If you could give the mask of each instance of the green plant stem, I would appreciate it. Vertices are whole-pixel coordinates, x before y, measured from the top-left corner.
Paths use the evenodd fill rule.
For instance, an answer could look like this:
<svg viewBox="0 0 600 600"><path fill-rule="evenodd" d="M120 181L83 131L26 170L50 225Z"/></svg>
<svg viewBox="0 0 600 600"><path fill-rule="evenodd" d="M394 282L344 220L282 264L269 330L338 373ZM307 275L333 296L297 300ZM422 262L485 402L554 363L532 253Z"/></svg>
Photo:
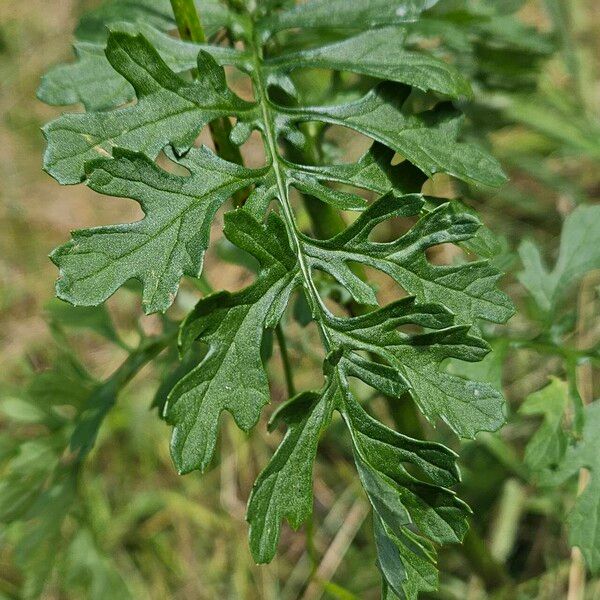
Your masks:
<svg viewBox="0 0 600 600"><path fill-rule="evenodd" d="M504 587L510 585L510 578L503 565L498 561L494 559L485 542L476 530L471 523L471 525L463 540L461 550L473 570L480 578L483 582L487 590L492 590Z"/></svg>
<svg viewBox="0 0 600 600"><path fill-rule="evenodd" d="M310 218L313 231L318 238L327 239L332 237L345 230L347 225L339 212L331 206L314 197L303 197L305 207ZM411 397L407 395L401 399L384 397L388 410L394 422L396 430L413 437L422 437L423 434L417 410ZM306 140L305 147L301 153L290 145L289 150L292 155L297 154L296 159L300 158L299 162L314 165L319 163L323 159L319 150L318 133L308 127L308 123L302 125L306 126L302 130ZM373 308L358 303L353 300L348 305L348 310L353 317L364 314ZM368 279L365 269L362 265L355 263L350 266L354 274L364 281ZM373 360L380 362L379 356L372 356Z"/></svg>
<svg viewBox="0 0 600 600"><path fill-rule="evenodd" d="M511 348L516 349L529 349L544 354L560 356L568 361L577 362L588 360L600 365L600 353L597 348L584 349L584 350L562 346L549 342L519 338L514 338L509 336L493 335L488 338L490 339L504 341L508 343Z"/></svg>
<svg viewBox="0 0 600 600"><path fill-rule="evenodd" d="M317 238L322 239L329 239L345 229L347 225L338 210L316 198L303 195L303 202L311 221L312 228ZM310 128L306 127L307 124L300 124L306 140L305 146L301 151L289 143L286 147L286 153L292 160L309 165L316 165L320 163L321 159L320 154L317 149L318 145L316 135ZM359 277L365 278L364 269L355 264L353 269Z"/></svg>
<svg viewBox="0 0 600 600"><path fill-rule="evenodd" d="M524 511L527 499L527 495L525 487L515 478L511 478L505 482L499 502L491 532L489 545L491 554L497 561L502 563L508 559L516 541L519 528L519 524Z"/></svg>
<svg viewBox="0 0 600 600"><path fill-rule="evenodd" d="M408 393L399 398L384 396L387 406L388 411L394 423L396 430L404 434L417 439L425 439L426 437L419 415L418 410L412 398Z"/></svg>
<svg viewBox="0 0 600 600"><path fill-rule="evenodd" d="M199 43L204 43L206 38L199 15L193 0L170 0L181 38ZM221 118L211 123L209 127L217 153L224 159L243 166L243 158L238 146L230 142L231 124L228 118ZM281 353L288 394L291 397L295 395L295 387L293 381L293 374L284 333L280 323L276 328L276 334ZM234 203L238 206L242 205L247 197L247 193L242 191L234 195ZM205 281L200 280L205 292L212 293L211 289Z"/></svg>
<svg viewBox="0 0 600 600"><path fill-rule="evenodd" d="M181 39L201 44L206 43L206 37L199 14L193 0L171 0L171 4ZM243 159L239 147L231 142L230 135L232 128L230 120L225 116L210 123L209 128L217 154L226 160L242 165ZM248 194L243 190L234 194L234 203L238 206L242 205ZM198 75L197 70L193 69L191 74L195 79Z"/></svg>
<svg viewBox="0 0 600 600"><path fill-rule="evenodd" d="M575 96L581 108L587 116L591 116L593 112L593 94L590 94L590 89L593 89L592 80L590 76L588 63L593 62L592 57L586 55L579 42L582 26L587 16L582 3L575 0L546 0L554 21L555 29L561 42L565 65L569 74L572 79Z"/></svg>
<svg viewBox="0 0 600 600"><path fill-rule="evenodd" d="M108 379L116 390L120 390L131 381L138 372L176 339L178 331L176 326L173 331L159 336L144 339L134 351L129 356L124 362Z"/></svg>
<svg viewBox="0 0 600 600"><path fill-rule="evenodd" d="M197 11L193 0L171 0L171 4L180 35L182 39L189 40L199 43L206 43L206 38L205 34L200 17Z"/></svg>
<svg viewBox="0 0 600 600"><path fill-rule="evenodd" d="M203 296L207 296L214 293L214 289L207 280L202 272L198 277L190 278L191 281L196 289L201 292Z"/></svg>
<svg viewBox="0 0 600 600"><path fill-rule="evenodd" d="M285 334L280 322L275 329L276 335L280 350L281 358L283 365L287 389L288 397L293 397L296 393L293 378L293 371L290 360Z"/></svg>
<svg viewBox="0 0 600 600"><path fill-rule="evenodd" d="M80 464L93 447L102 421L115 404L119 393L135 376L146 365L176 339L178 327L174 330L161 336L143 339L137 348L131 352L124 362L103 382L95 389L90 398L76 425L71 438L71 445L76 451L73 462Z"/></svg>
<svg viewBox="0 0 600 600"><path fill-rule="evenodd" d="M304 249L300 241L298 228L289 196L289 192L278 151L275 121L270 108L271 104L267 92L267 82L261 69L262 51L255 38L254 70L252 74L252 78L256 96L262 111L262 118L264 126L264 139L267 153L270 158L275 176L279 200L280 214L287 230L289 239L292 244L297 257L299 269L304 280L306 297L313 314L324 311L324 306L313 279L311 270L307 262ZM317 320L321 337L327 353L331 350L332 346L329 331ZM256 32L252 32L255 37Z"/></svg>
<svg viewBox="0 0 600 600"><path fill-rule="evenodd" d="M311 565L311 569L309 579L313 579L317 571L319 560L319 553L316 547L315 540L315 536L314 513L312 513L306 523L306 539L307 551Z"/></svg>
<svg viewBox="0 0 600 600"><path fill-rule="evenodd" d="M329 239L345 229L347 225L337 210L318 199L312 197L308 198L304 197L304 205L311 220L311 224L316 237L322 239ZM361 272L364 278L364 270L353 264L353 271Z"/></svg>
<svg viewBox="0 0 600 600"><path fill-rule="evenodd" d="M230 141L230 136L232 129L231 121L224 117L211 122L209 126L217 154L227 161L232 162L236 164L243 165L243 159L239 147ZM242 197L246 199L248 194L243 191L235 193L234 198ZM241 202L237 202L236 205L241 205Z"/></svg>
<svg viewBox="0 0 600 600"><path fill-rule="evenodd" d="M327 239L334 236L338 233L346 228L346 223L338 210L317 198L303 196L304 205L310 217L313 230L316 236L321 239ZM295 153L301 162L310 165L315 165L320 164L323 158L318 141L319 133L312 128L310 123L301 123L299 126L306 139L306 143L303 149L299 151L292 146L288 147L288 153L293 158ZM358 265L360 276L364 278L364 270Z"/></svg>
<svg viewBox="0 0 600 600"><path fill-rule="evenodd" d="M483 432L478 435L476 443L482 445L496 460L501 465L511 474L515 476L522 482L526 484L530 483L530 475L528 470L519 456L512 446L502 439L499 435L486 432Z"/></svg>

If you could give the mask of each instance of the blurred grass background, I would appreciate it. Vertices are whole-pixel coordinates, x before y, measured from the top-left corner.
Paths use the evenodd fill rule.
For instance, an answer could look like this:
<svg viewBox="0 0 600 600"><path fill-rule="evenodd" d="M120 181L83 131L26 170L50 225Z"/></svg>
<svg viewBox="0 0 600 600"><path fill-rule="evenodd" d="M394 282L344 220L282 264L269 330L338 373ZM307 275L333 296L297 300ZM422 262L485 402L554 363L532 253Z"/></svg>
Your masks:
<svg viewBox="0 0 600 600"><path fill-rule="evenodd" d="M86 529L78 538L79 555L68 558L57 578L72 577L71 583L48 586L45 599L112 598L114 578L122 578L135 598L172 599L256 599L379 598L379 582L371 546L367 505L347 457L346 443L334 423L323 443L315 475L315 526L295 534L284 528L279 555L271 565L255 567L246 544L245 502L256 475L276 447L280 434L267 434L263 422L250 437L237 430L228 416L224 416L218 465L206 475L176 476L168 451L169 429L148 407L158 382L157 374L146 368L125 391L101 431L101 438L87 466L80 491ZM49 251L67 238L70 228L132 220L139 214L134 203L99 196L82 186L60 187L40 169L44 146L40 127L61 111L35 100L40 75L51 65L71 58L70 40L79 14L94 3L69 0L0 0L0 351L3 379L19 385L31 371L43 369L55 353L44 317L44 306L53 295L54 267L46 257ZM535 102L513 105L513 121L489 134L493 149L511 174L512 183L493 195L472 195L484 221L514 248L525 235L533 237L551 251L556 249L562 216L580 201L597 201L600 195L600 125L600 4L592 0L553 2L530 1L519 11L520 19L545 31L556 30L562 50L545 63ZM536 584L523 591L523 598L553 599L563 597L568 566L568 548L563 529L539 528L532 518L515 539L524 549L510 548L514 561L530 561L518 568L536 574ZM482 514L492 523L499 498L488 498L490 489L507 489L503 474L496 475L486 456L479 455L483 444L465 444L466 484L477 498L477 472L486 472L487 482L481 488ZM486 598L485 592L454 549L442 554L441 568L464 576L446 578L440 598ZM75 341L91 371L100 378L109 374L126 355L88 332ZM518 401L542 384L552 365L538 363L533 356L518 362L506 383L509 398ZM311 330L294 331L292 349L299 388L314 387L320 358L311 355ZM121 290L108 303L125 341L135 340L138 305L133 294ZM0 539L0 598L19 598L22 575L13 563L9 541ZM214 255L207 261L207 279L217 288L236 289L247 281L247 275L234 266L223 266ZM274 400L284 399L284 384L277 358L270 369ZM80 583L103 569L105 586L92 593ZM193 302L185 287L179 300L182 309ZM600 598L599 587L590 584L586 593L589 599ZM552 8L568 6L568 19L561 13L552 21ZM155 325L152 317L144 317L140 326L150 332ZM440 177L431 186L441 193L449 183ZM497 98L480 98L482 107L493 107ZM519 295L514 279L507 278L507 287ZM540 565L545 557L552 566L544 573ZM508 442L515 433L509 426L503 435Z"/></svg>

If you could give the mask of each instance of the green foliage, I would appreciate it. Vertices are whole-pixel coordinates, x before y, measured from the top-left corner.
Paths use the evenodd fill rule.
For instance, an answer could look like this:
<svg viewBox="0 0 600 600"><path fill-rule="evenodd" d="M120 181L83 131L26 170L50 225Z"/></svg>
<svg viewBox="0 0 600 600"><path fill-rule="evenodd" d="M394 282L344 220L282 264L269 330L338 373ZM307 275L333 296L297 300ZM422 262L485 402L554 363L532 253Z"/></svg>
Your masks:
<svg viewBox="0 0 600 600"><path fill-rule="evenodd" d="M312 519L313 471L324 436L335 427L351 455L372 512L374 541L384 598L414 598L438 588L438 547L463 541L471 509L449 489L461 482L455 452L445 445L426 440L417 415L410 436L385 424L364 393L365 387L387 400L392 413L415 406L430 426L443 422L462 439L498 430L507 418L500 385L502 363L512 347L528 346L563 356L568 382L557 379L522 403L521 415L541 415L544 423L528 442L523 459L534 482L554 487L585 467L592 470L592 482L571 512L571 543L580 546L591 569L599 568L596 530L585 526L583 515L597 511L596 404L583 411L573 374L579 362L599 359L598 347L581 350L562 345L569 326L550 323L574 285L589 271L599 267L596 206L580 206L566 218L555 268L548 272L534 243L523 242L519 251L524 268L518 279L537 305L541 333L531 340L494 340L494 331L514 313L512 301L499 287L502 245L465 201L424 195L424 181L440 174L463 192L501 186L506 180L501 164L472 140L492 129L492 111L558 137L555 130L531 118L517 97L497 111L492 96L532 85L540 61L554 49L548 37L527 28L511 16L521 2L438 2L434 0L265 2L198 3L208 43L177 39L170 34L177 24L167 2L112 0L86 15L77 30L76 62L54 67L42 80L37 96L51 105L82 104L86 111L61 115L45 127L44 169L62 185L82 183L100 194L136 200L145 216L137 222L79 230L50 256L59 269L57 295L75 308L54 302L48 309L55 336L72 327L94 332L128 353L125 362L104 381L95 381L71 354L34 378L28 390L3 403L3 415L24 425L42 425L49 435L7 447L0 489L0 519L15 531L17 560L27 572L25 597L39 596L53 564L42 559L69 529L68 550L56 558L69 575L65 584L73 593L92 598L129 597L130 589L103 553L88 515L75 511L81 467L122 389L143 366L157 359L166 366L153 404L172 427L171 456L178 472L203 471L214 465L221 413L226 410L245 433L255 427L272 397L268 367L272 334L276 329L290 395L271 415L268 431L285 428L283 439L254 483L247 509L251 553L256 563L270 562L276 555L284 518L295 530ZM163 314L175 303L182 278L195 283L205 296L177 323L183 303L159 319L163 332L131 348L120 337L102 303L133 279L140 283L143 311ZM296 318L304 326L312 320L322 346L322 380L296 395L285 349L287 314L293 298ZM201 274L221 207L229 256L253 270L253 282L238 292L209 292ZM371 147L354 163L334 163L322 135L333 124L371 138ZM264 143L266 166L252 169L224 159L223 140L240 147L256 131ZM368 276L372 269L388 275L396 285L399 298L384 304ZM237 68L251 80L252 100L243 100L229 85L224 66ZM304 77L322 69L335 73L324 93L306 85ZM443 244L462 249L458 260L441 265L431 257ZM376 228L400 221L406 231L382 243ZM200 132L209 126L218 151L195 145ZM583 433L564 429L571 400ZM296 196L301 196L313 218L312 231L300 217ZM333 234L320 235L320 218L338 223ZM328 581L329 594L351 597ZM341 211L360 213L347 226ZM468 110L468 137L462 134L465 117L459 106ZM466 105L474 90L489 93ZM582 135L574 146L591 148ZM63 523L76 521L76 534Z"/></svg>
<svg viewBox="0 0 600 600"><path fill-rule="evenodd" d="M543 415L543 423L530 440L525 451L525 462L533 472L539 472L545 469L555 467L560 463L564 455L568 440L563 430L562 421L568 402L568 387L566 383L558 379L554 379L545 388L528 396L520 408L520 412L525 415Z"/></svg>
<svg viewBox="0 0 600 600"><path fill-rule="evenodd" d="M269 66L284 70L292 70L299 67L321 67L363 74L373 77L408 84L424 91L431 90L453 97L471 96L470 84L450 65L425 54L407 51L405 41L406 33L405 29L386 27L381 29L369 30L344 40L312 49L282 54L269 62Z"/></svg>
<svg viewBox="0 0 600 600"><path fill-rule="evenodd" d="M0 486L0 522L6 526L9 539L14 539L15 560L24 572L23 598L37 598L41 594L58 557L54 548L62 541L61 529L76 497L77 463L62 462L61 458L71 430L72 422L65 414L81 412L96 383L69 352L63 352L57 359L52 368L33 377L27 389L5 391L2 411L11 423L11 435L15 437L10 454L1 457L3 476ZM33 440L26 438L27 427L39 427L44 433Z"/></svg>
<svg viewBox="0 0 600 600"><path fill-rule="evenodd" d="M539 250L531 241L524 241L518 250L525 270L519 274L519 279L535 300L540 309L547 314L556 310L558 304L563 300L565 295L587 272L600 268L600 231L597 225L600 214L600 206L580 206L565 219L562 232L560 249L554 268L549 272L542 260Z"/></svg>
<svg viewBox="0 0 600 600"><path fill-rule="evenodd" d="M595 517L600 509L600 483L598 475L600 468L600 453L598 433L600 425L600 402L596 401L587 407L585 413L585 425L581 439L569 447L565 454L563 459L553 473L547 473L543 482L547 485L558 485L574 475L578 474L581 469L590 469L591 477L589 482L578 498L568 517L569 532L569 540L572 545L580 548L587 564L591 571L597 573L600 568L600 546L598 542L600 534L598 521Z"/></svg>
<svg viewBox="0 0 600 600"><path fill-rule="evenodd" d="M435 565L435 550L432 541L438 544L460 542L467 530L466 517L470 510L452 492L441 486L456 484L459 479L454 453L442 445L413 440L391 430L369 416L350 394L346 393L343 415L351 433L356 466L363 486L372 505L378 560L384 582L384 595L389 589L400 597L415 598L420 591L437 589L437 571ZM411 474L403 464L408 464L416 468L423 480ZM415 533L414 524L420 533Z"/></svg>
<svg viewBox="0 0 600 600"><path fill-rule="evenodd" d="M518 278L534 302L533 316L543 329L537 338L523 344L532 348L547 351L561 357L567 381L555 378L544 388L528 396L522 404L519 412L524 415L541 415L544 420L527 443L523 460L530 470L533 480L544 489L553 490L583 469L597 470L598 401L585 406L578 387L578 366L600 364L599 344L581 349L572 348L565 342L572 336L573 321L569 314L575 312L569 294L582 278L599 267L597 244L598 228L595 220L600 216L597 206L581 205L568 215L563 224L555 268L549 272L543 263L538 247L531 241L522 241L519 251L524 268ZM581 491L568 518L570 544L581 549L588 567L593 572L597 572L600 547L596 525L589 517L597 512L597 478L592 477L591 482ZM558 319L565 311L568 316Z"/></svg>
<svg viewBox="0 0 600 600"><path fill-rule="evenodd" d="M322 393L314 392L305 392L291 399L275 412L269 424L271 430L280 423L285 423L287 427L286 435L268 465L260 475L255 484L248 505L247 518L250 524L250 544L254 558L260 563L270 562L275 555L280 534L281 521L285 517L295 530L312 514L312 470L317 451L319 437L330 421L333 407L339 398L338 390L329 385Z"/></svg>
<svg viewBox="0 0 600 600"><path fill-rule="evenodd" d="M57 66L44 75L38 89L38 98L49 104L56 105L83 104L87 110L96 111L117 107L135 98L135 90L131 83L117 70L112 65L105 52L105 42L97 43L80 41L75 44L76 62ZM137 23L116 22L110 25L111 31L121 31L133 34L140 33L159 51L162 58L175 72L181 73L195 67L199 50L198 45L186 43L163 32L144 21ZM204 50L209 52L219 64L235 64L240 57L233 49L223 48L207 45Z"/></svg>
<svg viewBox="0 0 600 600"><path fill-rule="evenodd" d="M287 424L289 433L257 482L249 504L251 550L259 563L274 558L282 517L296 528L312 513L311 472L319 437L335 409L342 413L352 436L359 474L374 508L380 563L386 586L400 596L415 597L420 589L433 589L437 577L432 542L460 541L465 531L465 506L441 486L456 483L457 475L451 453L442 458L454 476L446 478L435 464L449 451L402 437L371 419L353 399L347 377L357 377L380 391L399 397L408 391L429 420L444 419L459 436L471 437L481 430L496 430L504 420L502 398L493 388L444 373L438 367L446 358L480 361L490 348L468 330L481 318L503 323L513 312L509 299L494 288L500 274L483 261L445 267L432 266L424 254L430 246L471 240L481 223L458 204L444 204L427 213L421 194L403 195L401 180L389 163L391 156L375 145L356 167L308 166L281 156L277 140L283 137L300 148L307 145L300 124L309 121L345 125L398 152L428 177L441 172L469 181L499 186L505 178L498 164L479 148L458 142L461 114L442 101L421 112L408 102L412 87L456 97L469 94L469 86L450 65L432 56L403 50L403 30L371 28L415 19L428 3L407 3L395 8L374 2L353 8L316 2L263 17L258 13L230 17L244 22L242 51L198 47L197 77L192 83L173 72L189 69L189 43L174 43L153 30L112 29L106 43L106 59L122 79L111 78L116 95L90 102L85 54L77 64L50 73L39 93L54 103L82 99L90 112L60 117L46 127L45 169L63 185L83 181L99 193L136 199L147 216L137 223L80 231L51 257L61 270L56 293L75 305L96 306L132 277L141 281L146 312L164 311L173 302L181 275L199 276L215 211L238 190L255 185L244 208L226 215L225 234L233 244L255 257L261 266L254 284L238 293L219 292L200 301L181 326L180 345L185 353L197 339L208 345L206 357L174 386L163 409L173 428L172 455L180 473L208 467L213 455L220 413L226 409L244 431L254 427L270 397L258 340L278 324L293 289L301 287L320 332L327 356L323 391L300 394L277 413L275 421ZM359 99L335 105L287 106L271 99L268 86L282 82L298 98L289 72L301 66L353 71L386 80ZM339 209L361 210L366 205L362 197L324 185L331 180L389 193L370 206L352 226L329 240L312 239L298 229L288 193L293 187ZM347 264L354 260L388 273L414 296L354 318L334 317L318 293L315 272L326 271L347 289L357 303L378 306L373 290ZM254 128L263 135L269 167L251 170L223 161L205 148L190 149L203 126L217 118L236 117L231 140L241 144ZM356 23L368 24L369 31L312 49L265 56L265 43L277 30L320 27L326 11L328 27L354 27ZM415 216L419 221L407 234L386 245L369 241L373 227L394 216ZM223 70L215 59L239 66L251 76L256 101L244 102L228 89ZM109 389L107 398L95 397L94 407L74 438L84 448L113 400ZM429 480L421 481L399 466L383 465L387 451L381 440L392 437L394 453L386 459L412 462L422 468ZM171 157L191 174L173 176L151 162L169 143ZM73 87L66 96L51 92L65 75ZM260 223L272 199L278 202L280 217L270 213L264 226ZM134 89L136 105L95 113L129 100ZM390 561L400 561L403 574L389 575ZM397 328L407 325L422 331L406 334Z"/></svg>
<svg viewBox="0 0 600 600"><path fill-rule="evenodd" d="M205 124L216 118L232 114L241 119L252 119L256 113L256 106L240 99L227 88L224 73L207 52L198 53L198 67L201 77L195 82L187 82L172 72L145 38L120 32L111 32L106 47L106 55L113 68L128 78L136 93L138 100L136 105L113 112L91 112L83 114L67 114L47 125L44 131L48 144L44 160L44 168L62 184L73 184L85 179L85 164L100 156L110 156L113 147L136 151L142 149L148 158L154 158L170 141L179 152L189 149Z"/></svg>
<svg viewBox="0 0 600 600"><path fill-rule="evenodd" d="M494 286L501 273L489 265L488 261L476 261L455 265L433 265L427 260L426 250L440 244L456 244L471 240L482 225L475 215L471 214L458 202L444 203L426 214L406 234L387 244L374 242L368 237L378 224L395 217L411 217L419 215L424 210L425 198L419 194L398 196L392 193L384 196L366 209L356 221L342 233L330 240L323 241L311 240L306 247L306 254L310 257L313 267L329 272L348 288L357 302L365 304L377 304L376 299L371 289L355 276L347 266L348 261L357 261L385 272L421 302L440 302L453 312L459 324L472 324L480 319L503 323L512 315L512 304L509 298Z"/></svg>
<svg viewBox="0 0 600 600"><path fill-rule="evenodd" d="M258 180L264 171L253 172L222 160L203 147L191 152L177 162L190 170L192 176L177 176L164 171L143 155L119 149L114 152L114 160L100 159L87 164L87 185L97 192L112 196L133 198L139 202L147 217L137 223L97 228L75 232L72 241L54 251L51 257L61 271L57 291L60 297L76 305L91 306L102 302L129 279L136 278L142 282L144 306L147 312L165 311L174 300L182 274L197 277L201 271L205 251L208 246L211 224L217 210L232 194Z"/></svg>
<svg viewBox="0 0 600 600"><path fill-rule="evenodd" d="M216 441L219 416L224 409L231 413L239 427L247 431L257 423L262 409L270 400L268 381L261 358L261 339L265 329L274 328L279 321L293 287L298 283L297 261L289 246L283 223L273 212L269 217L265 229L246 212L238 211L226 214L225 232L231 242L249 252L259 260L261 267L255 284L235 294L224 292L211 295L200 301L183 322L180 332L180 343L184 352L197 338L207 343L209 348L205 359L176 385L170 394L165 409L166 419L175 426L172 443L172 454L179 472L188 472L194 469L204 470L210 462Z"/></svg>

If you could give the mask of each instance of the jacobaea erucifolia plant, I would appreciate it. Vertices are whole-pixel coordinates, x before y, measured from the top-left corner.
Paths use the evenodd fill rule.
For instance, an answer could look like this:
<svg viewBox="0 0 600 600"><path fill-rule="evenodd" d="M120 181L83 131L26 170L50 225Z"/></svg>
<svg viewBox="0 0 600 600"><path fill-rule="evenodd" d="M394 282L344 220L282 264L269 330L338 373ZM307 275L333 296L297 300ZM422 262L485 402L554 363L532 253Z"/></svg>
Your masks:
<svg viewBox="0 0 600 600"><path fill-rule="evenodd" d="M448 180L482 188L501 187L507 180L498 162L478 144L461 141L461 129L472 88L464 73L441 55L411 42L411 36L438 35L440 17L427 19L437 0L312 0L299 4L285 0L229 1L121 2L114 0L83 19L77 31L76 61L53 68L42 80L38 96L51 105L83 104L85 111L64 114L45 126L44 170L62 185L83 184L100 194L136 200L145 215L137 222L78 230L50 256L59 271L57 296L78 308L64 322L95 329L129 352L126 361L104 382L93 381L72 361L61 366L71 391L53 404L71 404L76 415L73 425L55 424L69 447L69 460L53 455L52 478L43 485L47 513L72 501L81 467L121 389L142 367L174 347L182 358L161 384L154 404L172 429L171 453L177 472L205 471L214 460L221 413L226 410L244 432L254 428L272 397L265 367L275 336L290 397L273 411L267 427L286 431L280 444L254 483L247 507L250 548L256 563L269 563L276 555L283 519L297 530L313 511L313 468L320 440L336 413L341 417L361 485L369 500L383 598L412 598L437 588L437 547L462 541L468 529L469 507L451 490L460 480L456 453L446 446L380 422L356 390L370 388L392 407L419 412L433 425L442 422L461 439L500 429L506 418L503 397L495 385L468 377L456 365L480 362L492 349L483 336L486 324L504 324L514 313L512 301L497 287L501 272L489 261L488 236L475 211L460 200L427 195L428 180L441 173ZM162 316L162 334L144 337L133 350L121 341L101 304L132 279L140 285L144 313L164 313L174 304L183 277L204 294L181 321ZM223 206L225 239L256 275L252 283L238 292L212 291L201 274L215 219ZM297 390L286 346L285 316L291 308L302 326L313 323L322 349L322 381L313 389ZM367 150L355 161L339 162L324 134L335 125L369 138ZM535 248L525 245L523 284L552 309L554 278L535 269ZM264 166L245 167L240 148L252 137L260 139L265 157ZM378 270L397 284L397 299L382 303L370 278ZM458 247L467 259L446 264L431 259L439 247ZM406 231L382 242L375 234L377 226L401 219ZM227 72L243 72L252 90L243 97L229 86ZM318 70L334 73L324 91L311 78ZM581 448L557 480L583 466ZM202 131L208 130L215 149L196 143ZM540 412L534 399L524 410ZM67 308L54 306L57 321ZM302 206L310 221L297 218Z"/></svg>

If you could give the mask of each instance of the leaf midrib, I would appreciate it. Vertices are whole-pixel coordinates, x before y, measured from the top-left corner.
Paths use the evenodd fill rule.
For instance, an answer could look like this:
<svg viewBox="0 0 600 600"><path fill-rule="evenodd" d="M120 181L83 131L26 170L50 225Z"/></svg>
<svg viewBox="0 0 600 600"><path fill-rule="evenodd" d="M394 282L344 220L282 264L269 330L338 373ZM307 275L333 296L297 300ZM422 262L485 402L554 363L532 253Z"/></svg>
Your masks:
<svg viewBox="0 0 600 600"><path fill-rule="evenodd" d="M273 170L275 174L279 196L279 202L289 239L296 252L300 269L304 282L304 288L308 291L309 300L327 352L333 348L327 329L323 325L323 319L317 319L314 313L318 311L322 313L326 310L312 278L293 213L288 194L288 188L285 178L285 169L281 168L279 155L277 148L274 119L271 114L271 103L266 92L265 77L262 67L263 61L262 50L258 37L253 35L253 49L254 69L251 75L257 97L257 103L260 104L263 123L263 132L265 136Z"/></svg>

